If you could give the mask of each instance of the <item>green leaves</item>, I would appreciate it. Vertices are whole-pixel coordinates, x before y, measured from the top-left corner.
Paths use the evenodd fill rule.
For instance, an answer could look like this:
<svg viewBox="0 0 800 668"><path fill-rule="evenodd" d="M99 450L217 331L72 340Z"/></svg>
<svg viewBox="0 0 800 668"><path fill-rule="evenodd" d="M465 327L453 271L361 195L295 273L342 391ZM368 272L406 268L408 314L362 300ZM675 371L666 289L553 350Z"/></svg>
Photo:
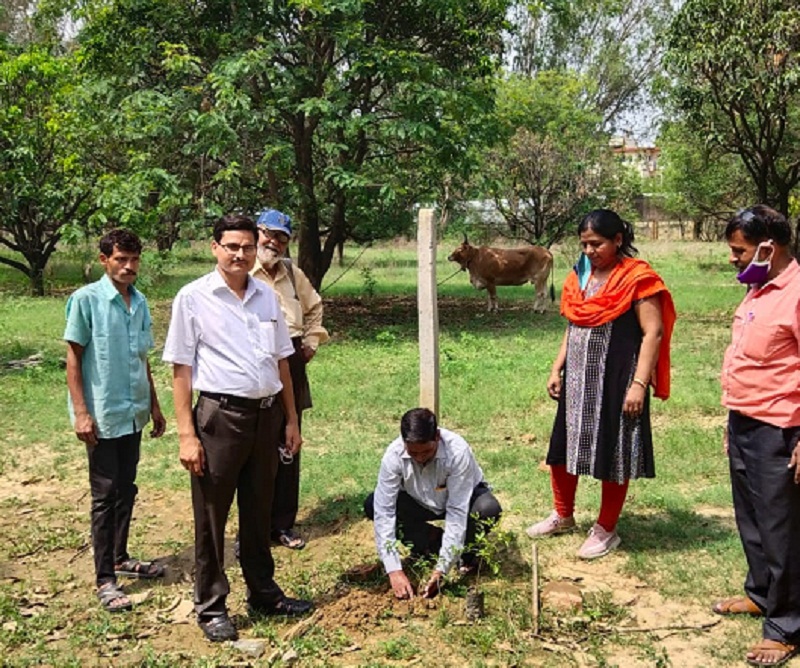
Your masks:
<svg viewBox="0 0 800 668"><path fill-rule="evenodd" d="M1 255L0 261L23 271L30 279L33 292L41 295L44 290L43 275L44 269L64 230L70 226L85 223L95 210L96 185L104 170L94 162L95 117L83 106L75 58L70 55L55 55L45 46L30 45L24 52L0 51L0 244L22 256L26 264Z"/></svg>
<svg viewBox="0 0 800 668"><path fill-rule="evenodd" d="M67 63L59 58L44 59L38 66L44 75L50 67L58 84L31 79L0 112L19 125L29 120L24 100L35 96L39 85L48 97L66 85L66 109L52 114L32 114L43 123L42 135L75 145L54 163L64 174L86 173L91 189L84 193L84 224L91 226L126 224L163 249L193 232L206 218L225 210L256 211L269 204L290 212L300 228L299 263L317 285L321 281L337 244L350 237L363 242L409 230L412 202L436 198L443 182L466 177L474 164L478 147L492 128L492 75L498 66L508 0L249 0L243 2L175 0L92 0L79 3L81 26L68 66L73 80L57 71ZM15 140L8 158L34 165L41 161L46 141L37 146ZM13 59L13 67L24 68L24 61ZM51 18L57 3L48 3Z"/></svg>
<svg viewBox="0 0 800 668"><path fill-rule="evenodd" d="M562 239L581 215L602 201L608 206L617 203L620 171L608 155L607 136L602 130L602 116L586 94L589 84L581 77L560 71L545 71L531 77L512 75L498 82L497 115L500 140L488 151L483 172L483 187L506 224L505 232L513 237L548 246Z"/></svg>
<svg viewBox="0 0 800 668"><path fill-rule="evenodd" d="M640 107L649 87L659 74L663 44L660 35L674 10L669 0L544 0L536 2L515 2L513 14L516 29L509 35L511 70L533 77L547 70L569 71L593 83L585 93L585 97L602 116L606 126L619 125L622 114Z"/></svg>
<svg viewBox="0 0 800 668"><path fill-rule="evenodd" d="M671 91L671 99L675 113L686 121L688 130L702 138L718 153L738 156L756 188L758 199L788 214L789 194L800 180L800 117L797 111L800 100L797 84L800 73L800 64L794 56L800 39L800 10L793 1L774 0L752 3L745 0L688 0L679 12L669 31L666 63L675 83Z"/></svg>

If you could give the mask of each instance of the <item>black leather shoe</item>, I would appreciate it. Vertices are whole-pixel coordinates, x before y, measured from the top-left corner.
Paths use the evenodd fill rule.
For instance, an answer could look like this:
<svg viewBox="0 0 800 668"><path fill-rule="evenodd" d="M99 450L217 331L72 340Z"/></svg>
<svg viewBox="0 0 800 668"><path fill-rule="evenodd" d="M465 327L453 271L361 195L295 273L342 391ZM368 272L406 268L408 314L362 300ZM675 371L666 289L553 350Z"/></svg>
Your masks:
<svg viewBox="0 0 800 668"><path fill-rule="evenodd" d="M303 615L308 613L314 608L313 603L309 601L285 597L277 603L271 606L255 605L249 605L248 608L250 615L257 616L285 616L294 617Z"/></svg>
<svg viewBox="0 0 800 668"><path fill-rule="evenodd" d="M214 642L234 641L238 639L238 634L232 622L226 613L206 620L199 620L198 624L208 640Z"/></svg>

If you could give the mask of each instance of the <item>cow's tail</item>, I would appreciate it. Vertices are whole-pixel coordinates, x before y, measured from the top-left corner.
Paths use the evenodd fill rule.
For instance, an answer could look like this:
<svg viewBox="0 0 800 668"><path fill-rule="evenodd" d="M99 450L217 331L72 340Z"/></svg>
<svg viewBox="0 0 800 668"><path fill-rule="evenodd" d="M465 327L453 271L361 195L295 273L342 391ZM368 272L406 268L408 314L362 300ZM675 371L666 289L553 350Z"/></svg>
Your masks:
<svg viewBox="0 0 800 668"><path fill-rule="evenodd" d="M554 274L555 264L551 254L551 259L550 282L550 289L549 291L551 302L555 302Z"/></svg>

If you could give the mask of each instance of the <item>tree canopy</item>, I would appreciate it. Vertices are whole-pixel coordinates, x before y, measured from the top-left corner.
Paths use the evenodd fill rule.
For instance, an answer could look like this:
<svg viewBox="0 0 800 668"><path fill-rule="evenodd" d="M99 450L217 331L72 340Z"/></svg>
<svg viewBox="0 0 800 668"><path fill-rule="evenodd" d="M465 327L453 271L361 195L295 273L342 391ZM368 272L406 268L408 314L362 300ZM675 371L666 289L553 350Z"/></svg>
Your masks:
<svg viewBox="0 0 800 668"><path fill-rule="evenodd" d="M669 31L666 63L675 83L671 96L676 110L686 122L688 129L721 154L732 154L740 158L755 187L759 201L773 206L785 214L789 213L790 194L800 180L800 60L797 55L800 44L800 9L796 2L783 0L687 0L678 13Z"/></svg>
<svg viewBox="0 0 800 668"><path fill-rule="evenodd" d="M197 219L232 207L253 213L266 206L290 212L299 224L299 264L317 286L330 265L335 247L349 237L364 241L408 229L411 203L433 197L445 172L465 170L465 148L483 128L482 118L492 111L492 75L500 65L500 33L505 24L506 0L289 0L197 3L186 0L116 0L84 6L85 27L79 36L88 74L106 80L110 108L133 108L153 119L136 137L122 137L141 167L147 166L172 187L173 199L158 215L176 214L180 221L192 206ZM152 200L160 203L164 194L158 184L150 190Z"/></svg>
<svg viewBox="0 0 800 668"><path fill-rule="evenodd" d="M515 29L511 33L509 59L512 71L529 76L548 70L570 71L593 83L586 91L586 102L600 112L605 129L618 128L625 123L624 114L643 105L651 82L659 73L664 47L661 36L672 15L672 4L667 0L520 0L514 3L512 15Z"/></svg>
<svg viewBox="0 0 800 668"><path fill-rule="evenodd" d="M31 47L21 50L0 50L0 245L21 255L25 262L0 254L0 262L27 274L35 294L44 294L44 269L58 242L71 226L85 227L96 210L97 185L103 172L94 159L94 149L100 137L99 129L90 112L83 104L78 83L75 60L69 56L55 55L45 48Z"/></svg>
<svg viewBox="0 0 800 668"><path fill-rule="evenodd" d="M25 257L0 260L29 274L40 291L43 270L58 241L118 225L129 227L165 251L179 240L207 236L209 223L224 211L255 213L268 206L291 214L299 239L298 263L319 287L337 249L346 239L364 243L410 231L415 205L434 204L446 209L454 199L493 200L512 236L546 244L556 241L585 209L601 204L623 208L639 185L608 152L608 134L637 103L646 81L655 76L663 47L658 35L671 10L668 0L376 0L55 0L10 0L0 14L0 44L4 67L1 151L10 176L5 179L0 243ZM33 88L13 79L24 58L41 60ZM35 222L20 223L23 199ZM24 146L29 164L17 161Z"/></svg>
<svg viewBox="0 0 800 668"><path fill-rule="evenodd" d="M602 114L583 93L591 83L569 72L543 71L532 77L513 75L501 82L497 102L497 117L502 137L488 152L484 172L484 186L507 225L512 236L547 246L560 240L579 217L604 201L608 207L614 202L614 183L623 173L609 152L607 134L602 131Z"/></svg>
<svg viewBox="0 0 800 668"><path fill-rule="evenodd" d="M754 185L737 155L723 152L706 142L704 137L690 130L684 122L672 121L665 124L659 137L658 143L661 150L661 166L663 177L662 191L664 195L666 208L679 219L693 221L695 239L715 240L719 238L723 222L727 222L731 212L747 201L752 201L756 196Z"/></svg>

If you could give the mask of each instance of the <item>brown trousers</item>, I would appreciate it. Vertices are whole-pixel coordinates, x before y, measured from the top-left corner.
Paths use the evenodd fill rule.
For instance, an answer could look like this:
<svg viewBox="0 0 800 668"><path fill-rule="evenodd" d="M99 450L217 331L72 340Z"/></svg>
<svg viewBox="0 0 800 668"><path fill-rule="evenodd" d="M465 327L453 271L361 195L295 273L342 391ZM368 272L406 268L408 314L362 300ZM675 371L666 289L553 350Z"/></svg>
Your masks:
<svg viewBox="0 0 800 668"><path fill-rule="evenodd" d="M226 613L226 598L230 591L229 583L224 571L224 535L230 508L236 493L238 503L240 534L240 563L248 591L248 603L258 607L270 607L283 598L283 592L274 580L274 563L270 546L270 521L275 477L278 461L278 447L283 411L278 397L269 408L243 408L201 396L195 407L195 427L205 454L204 476L190 476L195 527L195 608L200 621Z"/></svg>

